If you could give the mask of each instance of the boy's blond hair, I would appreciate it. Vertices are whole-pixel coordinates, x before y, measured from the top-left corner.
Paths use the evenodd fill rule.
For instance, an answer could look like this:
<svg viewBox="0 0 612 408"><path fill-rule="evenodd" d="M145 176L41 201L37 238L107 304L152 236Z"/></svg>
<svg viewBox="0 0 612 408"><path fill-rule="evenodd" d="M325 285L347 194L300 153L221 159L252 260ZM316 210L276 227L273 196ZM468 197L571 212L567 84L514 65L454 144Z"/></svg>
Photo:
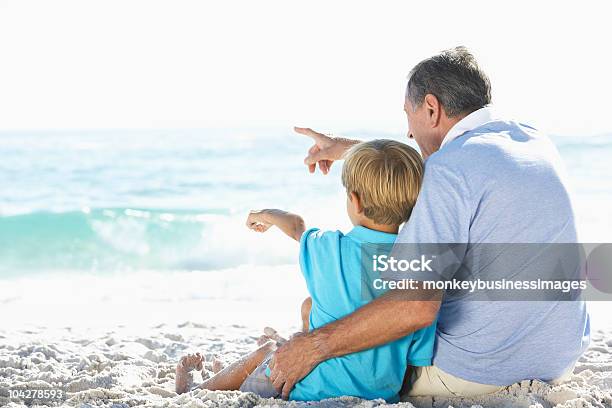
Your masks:
<svg viewBox="0 0 612 408"><path fill-rule="evenodd" d="M408 145L393 140L379 139L357 144L348 151L345 160L342 171L342 182L348 193L354 192L359 197L364 210L364 215L378 224L390 225L403 223L409 218L416 201L420 188L423 175L423 161L417 151Z"/></svg>

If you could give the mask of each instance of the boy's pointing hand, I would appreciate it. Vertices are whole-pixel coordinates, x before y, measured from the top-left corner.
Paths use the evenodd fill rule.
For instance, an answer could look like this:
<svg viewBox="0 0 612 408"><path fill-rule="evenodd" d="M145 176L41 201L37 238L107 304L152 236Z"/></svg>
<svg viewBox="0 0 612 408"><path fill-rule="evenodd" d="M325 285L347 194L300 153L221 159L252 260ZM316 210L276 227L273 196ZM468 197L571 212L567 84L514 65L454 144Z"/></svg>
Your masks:
<svg viewBox="0 0 612 408"><path fill-rule="evenodd" d="M266 232L273 224L269 223L265 218L264 210L252 210L249 214L247 218L246 225L248 228L257 232Z"/></svg>

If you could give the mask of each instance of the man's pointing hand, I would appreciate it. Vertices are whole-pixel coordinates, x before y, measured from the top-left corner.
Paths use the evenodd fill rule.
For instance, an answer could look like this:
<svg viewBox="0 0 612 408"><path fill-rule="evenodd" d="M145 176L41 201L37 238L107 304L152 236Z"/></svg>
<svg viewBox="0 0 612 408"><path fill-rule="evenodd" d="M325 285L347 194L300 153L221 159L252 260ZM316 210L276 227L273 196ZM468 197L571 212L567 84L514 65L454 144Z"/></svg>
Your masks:
<svg viewBox="0 0 612 408"><path fill-rule="evenodd" d="M359 143L359 141L336 137L334 137L317 132L309 128L294 127L295 132L308 136L314 141L314 145L308 150L308 156L304 159L304 163L308 166L310 173L314 173L318 162L320 171L324 174L328 174L334 161L341 159L346 151L353 145Z"/></svg>

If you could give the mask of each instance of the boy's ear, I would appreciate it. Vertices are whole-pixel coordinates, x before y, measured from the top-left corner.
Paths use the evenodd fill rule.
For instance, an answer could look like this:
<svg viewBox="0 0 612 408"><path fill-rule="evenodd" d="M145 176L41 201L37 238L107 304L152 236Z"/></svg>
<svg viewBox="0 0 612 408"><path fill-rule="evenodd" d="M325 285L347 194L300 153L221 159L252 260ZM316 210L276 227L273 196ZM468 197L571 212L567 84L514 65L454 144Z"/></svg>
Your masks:
<svg viewBox="0 0 612 408"><path fill-rule="evenodd" d="M355 192L351 192L349 198L350 196L350 201L352 202L355 207L356 213L361 214L363 211L363 207L361 203L359 195Z"/></svg>

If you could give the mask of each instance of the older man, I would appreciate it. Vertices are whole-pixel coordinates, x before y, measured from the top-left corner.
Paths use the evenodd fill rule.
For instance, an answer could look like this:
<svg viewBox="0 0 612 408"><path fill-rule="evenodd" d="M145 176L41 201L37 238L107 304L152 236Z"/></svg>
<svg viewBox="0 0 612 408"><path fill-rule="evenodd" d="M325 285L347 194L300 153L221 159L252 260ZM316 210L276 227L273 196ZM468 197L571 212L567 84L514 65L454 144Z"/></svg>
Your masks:
<svg viewBox="0 0 612 408"><path fill-rule="evenodd" d="M426 169L421 192L410 219L399 234L398 243L463 243L470 250L471 246L484 243L571 243L577 241L574 217L558 154L550 141L530 127L498 117L489 105L491 100L490 82L466 48L457 47L425 60L414 67L409 76L404 107L409 125L408 137L416 140L426 161ZM558 380L569 372L589 342L589 323L584 301L538 301L531 302L459 300L432 294L393 290L348 316L314 331L297 336L277 350L271 365L271 380L284 396L320 362L393 341L430 324L438 317L438 328L433 366L417 369L410 373L408 395L466 396L490 393L522 379ZM356 141L326 136L308 129L296 128L297 132L312 137L315 142L305 161L313 173L317 162L323 174ZM501 279L507 271L495 268L479 270L483 279Z"/></svg>

